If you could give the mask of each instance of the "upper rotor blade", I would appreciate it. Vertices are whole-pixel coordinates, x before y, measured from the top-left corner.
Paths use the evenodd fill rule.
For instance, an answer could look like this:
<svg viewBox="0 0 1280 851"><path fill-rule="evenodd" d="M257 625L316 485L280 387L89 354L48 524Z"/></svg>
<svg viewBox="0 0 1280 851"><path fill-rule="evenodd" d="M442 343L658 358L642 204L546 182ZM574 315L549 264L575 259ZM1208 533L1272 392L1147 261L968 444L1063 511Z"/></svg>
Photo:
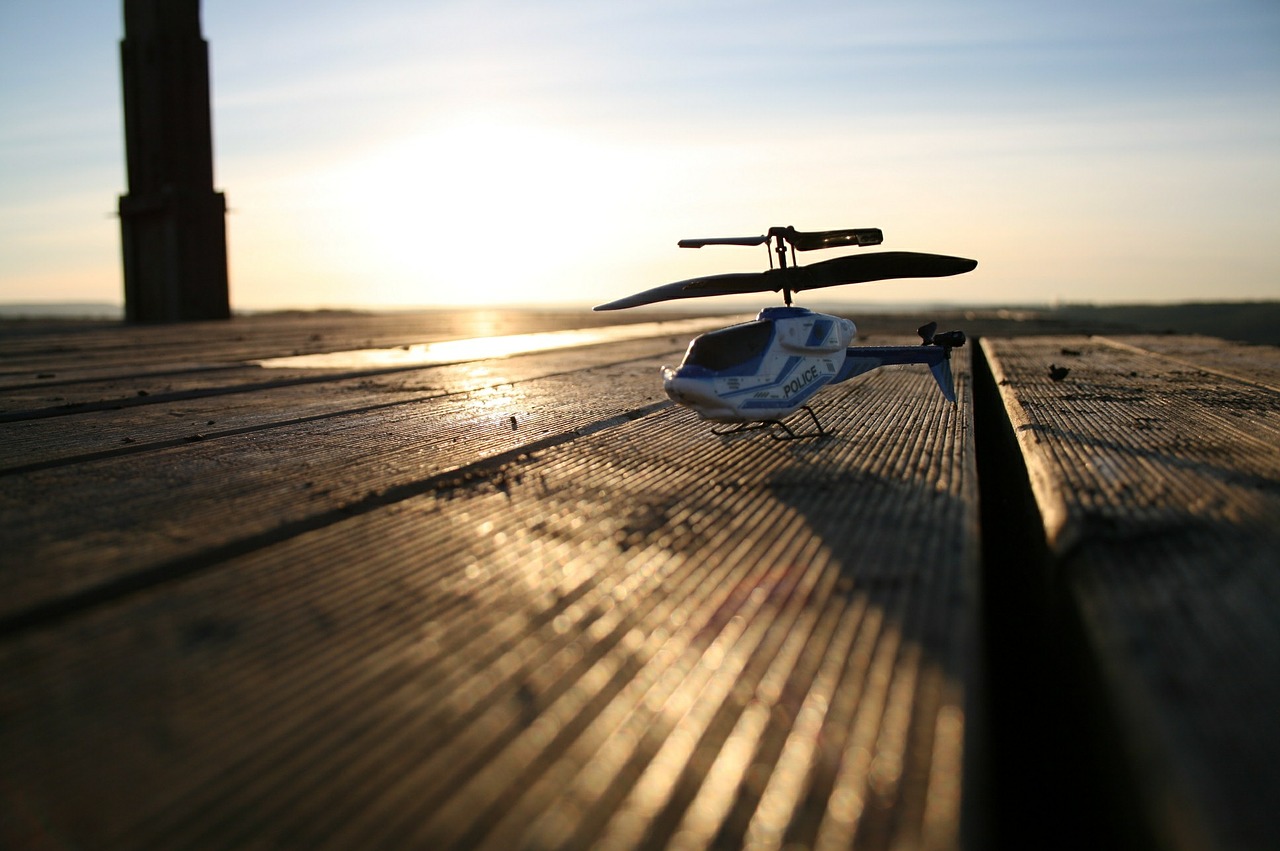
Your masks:
<svg viewBox="0 0 1280 851"><path fill-rule="evenodd" d="M878 245L883 242L883 232L877 228L857 228L849 229L812 232L801 232L791 229L783 236L796 250L806 251L836 247Z"/></svg>
<svg viewBox="0 0 1280 851"><path fill-rule="evenodd" d="M698 248L708 245L729 245L752 246L764 244L769 238L765 235L746 237L700 238L679 239L678 246L684 248Z"/></svg>

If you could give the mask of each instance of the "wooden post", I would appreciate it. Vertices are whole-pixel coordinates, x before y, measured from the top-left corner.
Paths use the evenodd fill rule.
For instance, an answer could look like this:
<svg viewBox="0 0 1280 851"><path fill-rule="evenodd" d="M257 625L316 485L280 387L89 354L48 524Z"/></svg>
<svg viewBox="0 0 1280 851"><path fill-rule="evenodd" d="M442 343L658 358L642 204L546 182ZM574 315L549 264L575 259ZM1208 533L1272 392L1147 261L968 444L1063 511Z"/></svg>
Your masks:
<svg viewBox="0 0 1280 851"><path fill-rule="evenodd" d="M199 0L124 0L125 36L121 48L128 183L128 193L120 198L126 317L130 322L226 319L230 314L228 287L224 194L214 191L208 49L200 31Z"/></svg>

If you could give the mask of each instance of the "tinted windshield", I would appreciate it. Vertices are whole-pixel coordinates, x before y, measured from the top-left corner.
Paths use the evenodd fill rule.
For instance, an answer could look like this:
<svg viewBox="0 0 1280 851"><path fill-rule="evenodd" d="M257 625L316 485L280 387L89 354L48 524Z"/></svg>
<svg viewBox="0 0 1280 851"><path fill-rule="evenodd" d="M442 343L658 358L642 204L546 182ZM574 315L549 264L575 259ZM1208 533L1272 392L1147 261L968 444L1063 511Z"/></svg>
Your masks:
<svg viewBox="0 0 1280 851"><path fill-rule="evenodd" d="M684 359L684 364L692 364L720 371L736 366L757 356L767 347L772 335L772 322L758 320L704 334L693 341Z"/></svg>

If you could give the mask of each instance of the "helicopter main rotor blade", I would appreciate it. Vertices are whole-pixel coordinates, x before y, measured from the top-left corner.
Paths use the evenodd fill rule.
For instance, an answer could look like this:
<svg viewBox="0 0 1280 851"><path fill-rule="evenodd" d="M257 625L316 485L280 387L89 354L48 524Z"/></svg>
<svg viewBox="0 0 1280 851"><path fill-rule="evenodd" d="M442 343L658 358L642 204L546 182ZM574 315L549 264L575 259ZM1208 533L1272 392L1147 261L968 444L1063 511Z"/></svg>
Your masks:
<svg viewBox="0 0 1280 851"><path fill-rule="evenodd" d="M976 267L977 261L952 256L909 252L882 252L839 257L802 267L791 267L754 273L732 273L708 276L664 285L594 307L596 311L622 309L670 300L709 296L788 290L795 292L845 284L852 284L897 278L950 276L970 271Z"/></svg>
<svg viewBox="0 0 1280 851"><path fill-rule="evenodd" d="M684 248L700 248L707 245L724 245L755 246L763 244L768 241L769 236L761 235L762 236L742 237L707 238L689 238L679 240L678 246Z"/></svg>
<svg viewBox="0 0 1280 851"><path fill-rule="evenodd" d="M709 296L765 292L780 289L767 277L771 272L733 273L714 275L666 284L607 303L596 306L592 309L598 311L622 309L671 300Z"/></svg>
<svg viewBox="0 0 1280 851"><path fill-rule="evenodd" d="M805 266L776 270L791 274L786 286L795 292L845 284L854 284L886 279L949 276L965 273L977 267L977 261L953 256L912 252L879 252L838 257Z"/></svg>

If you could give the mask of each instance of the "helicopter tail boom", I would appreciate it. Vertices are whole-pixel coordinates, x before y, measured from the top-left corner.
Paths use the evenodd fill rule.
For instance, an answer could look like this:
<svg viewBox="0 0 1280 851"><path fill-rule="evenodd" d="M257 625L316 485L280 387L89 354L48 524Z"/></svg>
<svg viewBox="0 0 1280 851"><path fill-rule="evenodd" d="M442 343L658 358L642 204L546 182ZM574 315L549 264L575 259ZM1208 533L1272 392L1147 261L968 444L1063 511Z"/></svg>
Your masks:
<svg viewBox="0 0 1280 851"><path fill-rule="evenodd" d="M956 400L954 380L950 364L950 347L925 345L921 346L860 346L847 348L845 360L840 370L830 383L841 382L884 366L903 364L923 364L928 366L944 397L952 403Z"/></svg>

